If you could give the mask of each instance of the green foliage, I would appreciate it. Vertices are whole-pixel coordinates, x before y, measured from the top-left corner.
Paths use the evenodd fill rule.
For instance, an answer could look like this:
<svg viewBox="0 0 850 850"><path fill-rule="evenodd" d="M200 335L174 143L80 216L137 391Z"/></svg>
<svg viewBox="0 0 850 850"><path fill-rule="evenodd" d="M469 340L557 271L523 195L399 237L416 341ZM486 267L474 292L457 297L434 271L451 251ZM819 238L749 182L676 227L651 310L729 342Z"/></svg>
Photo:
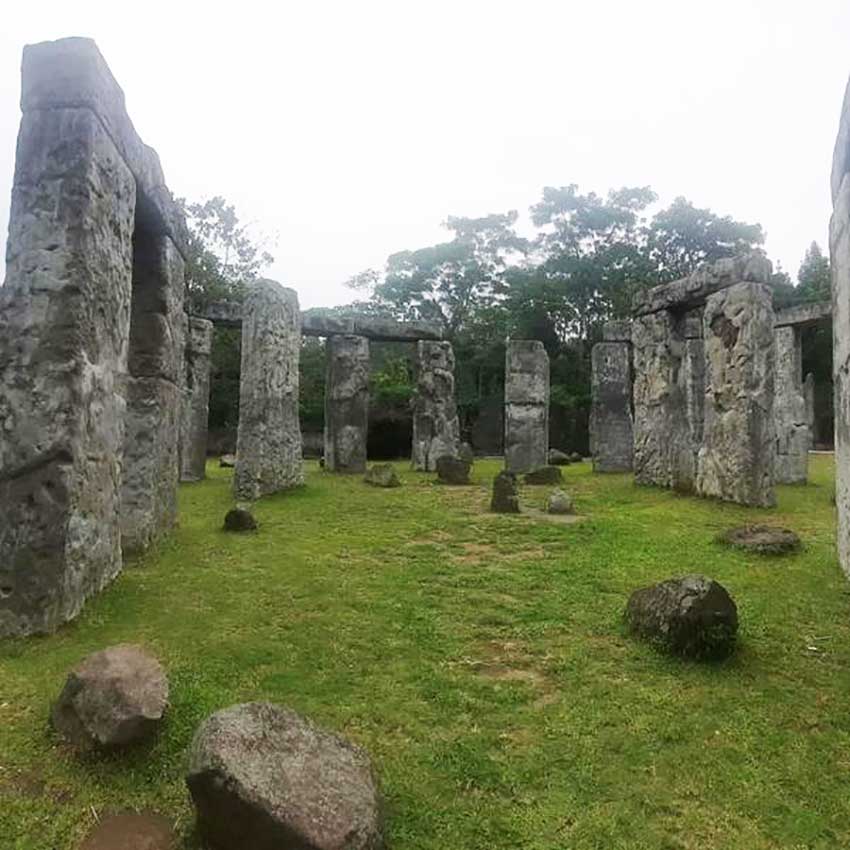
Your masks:
<svg viewBox="0 0 850 850"><path fill-rule="evenodd" d="M812 242L805 256L798 273L798 297L801 302L831 301L831 275L829 258L824 256L817 242Z"/></svg>
<svg viewBox="0 0 850 850"><path fill-rule="evenodd" d="M307 487L257 502L258 534L233 537L220 529L232 501L232 472L209 464L207 481L180 487L180 523L161 547L125 570L57 635L0 644L0 800L0 846L14 850L78 847L96 819L111 811L154 809L175 823L181 849L199 848L184 778L187 748L201 719L223 706L251 700L279 701L369 751L386 800L387 844L395 850L674 850L831 850L850 846L850 801L845 774L850 744L850 596L835 557L832 460L814 457L811 486L778 487L778 509L757 510L635 486L630 475L593 476L587 463L562 470L582 521L565 526L534 515L490 516L484 509L499 462L477 461L471 488L448 489L397 464L402 488L371 489L357 477L333 476L308 463ZM47 716L70 668L90 652L121 642L143 643L163 662L170 680L170 706L163 731L150 746L116 756L77 756L48 729ZM740 612L739 646L731 659L719 665L685 663L625 635L620 618L632 589L691 572L707 573L730 590ZM805 548L776 562L717 545L713 537L724 528L760 521L793 528L804 535ZM523 507L542 507L548 488L522 488Z"/></svg>
<svg viewBox="0 0 850 850"><path fill-rule="evenodd" d="M403 354L396 353L385 358L379 369L373 368L370 377L370 404L382 407L393 407L408 411L414 392L414 382L411 365L408 357Z"/></svg>
<svg viewBox="0 0 850 850"><path fill-rule="evenodd" d="M322 431L324 423L324 402L326 378L326 356L324 339L305 337L302 342L300 357L299 413L302 430L316 432Z"/></svg>

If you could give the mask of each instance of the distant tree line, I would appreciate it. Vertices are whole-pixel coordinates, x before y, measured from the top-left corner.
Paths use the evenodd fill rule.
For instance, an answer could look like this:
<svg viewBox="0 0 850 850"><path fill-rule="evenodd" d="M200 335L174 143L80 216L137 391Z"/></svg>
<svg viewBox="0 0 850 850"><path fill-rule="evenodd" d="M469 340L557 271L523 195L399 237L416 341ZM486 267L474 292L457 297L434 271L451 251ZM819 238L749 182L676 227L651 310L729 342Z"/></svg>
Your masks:
<svg viewBox="0 0 850 850"><path fill-rule="evenodd" d="M667 207L650 215L658 196L648 187L613 189L605 197L570 186L544 188L540 201L530 208L533 236L520 235L516 210L478 218L448 217L446 242L391 254L382 268L365 270L348 281L356 301L322 312L334 314L358 313L404 320L436 321L455 348L459 413L465 437L484 450L498 451L506 337L542 340L552 360L552 443L567 450L586 451L590 392L590 351L607 319L627 317L636 291L686 276L701 263L739 254L764 245L763 228L703 209L680 197ZM197 306L218 298L242 299L246 284L272 262L271 256L252 238L232 207L219 197L200 204L184 204L191 233L191 257L187 270L187 296ZM374 345L371 384L373 455L399 452L408 436L414 380L411 347L403 344ZM238 418L239 333L217 331L214 344L210 423L212 429L234 429ZM773 277L777 307L829 298L829 262L814 242L801 265L796 286L781 268ZM305 339L301 362L301 413L304 430L322 430L325 354L321 340ZM819 387L831 384L831 346L828 328L807 332L804 369L814 372Z"/></svg>

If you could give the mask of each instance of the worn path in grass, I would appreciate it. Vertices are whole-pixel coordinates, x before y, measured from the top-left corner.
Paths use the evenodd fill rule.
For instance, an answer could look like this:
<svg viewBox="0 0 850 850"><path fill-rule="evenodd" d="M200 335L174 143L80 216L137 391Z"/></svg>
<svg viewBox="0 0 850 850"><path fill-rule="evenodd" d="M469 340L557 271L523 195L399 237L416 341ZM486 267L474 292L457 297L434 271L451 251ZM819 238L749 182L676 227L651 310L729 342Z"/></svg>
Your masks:
<svg viewBox="0 0 850 850"><path fill-rule="evenodd" d="M181 487L181 525L163 546L134 564L73 623L49 638L0 643L0 847L74 849L97 815L122 808L155 809L173 819L186 849L197 847L183 776L185 750L200 719L219 707L245 700L278 700L357 741L372 753L386 797L389 844L396 850L518 850L850 848L850 594L833 552L832 458L816 457L810 486L780 488L777 510L750 510L633 486L630 476L592 476L587 463L564 470L584 521L571 525L483 513L497 462L477 463L473 488L440 488L425 475L403 472L404 487L385 491L309 468L308 487L258 503L259 534L233 537L218 530L230 502L230 472L210 464L208 481ZM164 732L152 746L123 757L74 756L47 730L46 715L69 667L90 652L126 640L146 644L162 659L171 678L172 705ZM638 586L688 572L703 572L723 582L740 604L740 651L722 666L700 666L669 659L623 635L620 617L630 590ZM712 538L729 525L762 520L786 524L804 537L804 552L768 560L722 548ZM524 488L524 502L541 506L550 488Z"/></svg>

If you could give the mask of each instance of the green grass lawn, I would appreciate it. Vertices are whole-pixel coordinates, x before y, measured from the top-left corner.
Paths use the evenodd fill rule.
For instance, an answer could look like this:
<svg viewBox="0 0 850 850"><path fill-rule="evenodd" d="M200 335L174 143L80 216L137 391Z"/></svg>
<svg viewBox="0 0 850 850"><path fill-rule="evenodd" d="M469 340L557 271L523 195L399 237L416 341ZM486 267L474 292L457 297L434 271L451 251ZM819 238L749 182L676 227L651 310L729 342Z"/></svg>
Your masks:
<svg viewBox="0 0 850 850"><path fill-rule="evenodd" d="M449 489L398 464L405 486L383 491L309 467L307 487L257 504L258 534L229 536L219 529L230 502L230 472L211 464L207 482L181 486L180 526L161 548L133 564L77 620L52 637L0 643L0 848L75 848L98 815L125 808L156 809L174 820L187 848L196 848L192 811L183 781L185 750L202 717L230 703L270 699L287 705L364 746L372 755L387 803L388 844L395 850L518 850L850 848L850 584L842 577L835 554L831 456L813 457L810 486L780 488L776 511L746 509L634 486L630 476L593 476L587 463L566 468L565 477L584 521L568 526L533 517L491 517L485 511L496 461L475 464L475 487ZM91 652L118 642L142 642L162 660L171 678L171 707L163 732L152 746L124 756L76 756L47 728L48 711L69 667ZM668 658L624 635L620 618L630 590L695 571L723 582L738 603L741 625L739 651L723 665L699 665ZM794 528L806 543L801 554L776 559L748 556L712 542L728 526L764 519ZM550 488L524 488L523 503L541 506Z"/></svg>

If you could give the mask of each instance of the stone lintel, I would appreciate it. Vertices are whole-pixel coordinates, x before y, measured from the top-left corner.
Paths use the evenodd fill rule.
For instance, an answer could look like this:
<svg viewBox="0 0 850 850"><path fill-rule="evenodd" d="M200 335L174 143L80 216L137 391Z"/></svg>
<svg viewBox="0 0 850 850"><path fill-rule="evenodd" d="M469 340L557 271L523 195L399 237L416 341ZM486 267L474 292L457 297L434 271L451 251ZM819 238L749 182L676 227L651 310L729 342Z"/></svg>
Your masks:
<svg viewBox="0 0 850 850"><path fill-rule="evenodd" d="M805 326L814 324L827 319L831 319L832 313L832 301L825 301L799 305L776 311L775 317L775 327L792 326Z"/></svg>
<svg viewBox="0 0 850 850"><path fill-rule="evenodd" d="M167 188L158 155L154 149L144 144L138 135L126 110L124 93L112 74L93 39L74 37L25 46L23 54L21 108L24 113L40 110L89 109L96 115L137 182L137 215L142 219L147 230L155 234L169 236L182 256L186 259L188 235L184 218Z"/></svg>
<svg viewBox="0 0 850 850"><path fill-rule="evenodd" d="M709 295L741 282L769 283L772 273L772 265L763 252L755 251L751 253L703 264L687 277L667 284L663 284L636 294L633 303L634 316L645 315L667 309L686 310L703 304Z"/></svg>

